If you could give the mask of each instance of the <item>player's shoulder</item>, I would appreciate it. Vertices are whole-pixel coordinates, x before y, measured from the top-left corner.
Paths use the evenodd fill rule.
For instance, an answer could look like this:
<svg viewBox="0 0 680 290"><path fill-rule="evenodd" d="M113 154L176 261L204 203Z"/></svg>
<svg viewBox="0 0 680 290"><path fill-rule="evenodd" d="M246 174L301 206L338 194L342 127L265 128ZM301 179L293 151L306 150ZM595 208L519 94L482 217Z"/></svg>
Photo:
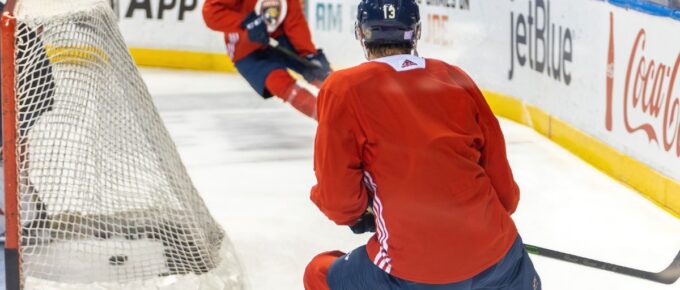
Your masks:
<svg viewBox="0 0 680 290"><path fill-rule="evenodd" d="M435 59L427 59L427 63L430 71L435 72L442 72L446 74L448 78L452 80L462 86L468 86L475 83L471 76L463 69L460 67L446 62L441 60Z"/></svg>
<svg viewBox="0 0 680 290"><path fill-rule="evenodd" d="M345 69L337 71L332 74L333 78L337 81L354 84L370 81L398 72L402 72L417 69L422 69L426 68L426 59L410 55L395 55L376 59Z"/></svg>
<svg viewBox="0 0 680 290"><path fill-rule="evenodd" d="M338 76L342 78L350 79L354 79L356 81L360 81L368 77L373 76L374 73L378 73L383 69L373 61L368 61L358 65L338 71Z"/></svg>
<svg viewBox="0 0 680 290"><path fill-rule="evenodd" d="M324 88L339 92L344 92L356 86L373 80L377 76L382 75L388 71L372 62L366 62L359 65L335 71L324 81Z"/></svg>
<svg viewBox="0 0 680 290"><path fill-rule="evenodd" d="M445 69L449 69L453 67L454 66L442 60L431 58L426 58L427 66L430 68L434 68L438 69L440 68Z"/></svg>
<svg viewBox="0 0 680 290"><path fill-rule="evenodd" d="M449 63L442 60L432 58L428 58L426 59L427 63L427 66L429 70L434 71L442 70L447 72L456 74L457 73L461 73L465 74L463 70L459 67L455 65Z"/></svg>
<svg viewBox="0 0 680 290"><path fill-rule="evenodd" d="M331 89L336 92L342 92L369 82L380 82L380 79L391 74L419 69L423 69L434 75L446 76L453 75L461 76L468 78L464 71L458 67L437 59L425 58L409 55L398 55L365 62L353 67L335 71L324 83L324 87Z"/></svg>

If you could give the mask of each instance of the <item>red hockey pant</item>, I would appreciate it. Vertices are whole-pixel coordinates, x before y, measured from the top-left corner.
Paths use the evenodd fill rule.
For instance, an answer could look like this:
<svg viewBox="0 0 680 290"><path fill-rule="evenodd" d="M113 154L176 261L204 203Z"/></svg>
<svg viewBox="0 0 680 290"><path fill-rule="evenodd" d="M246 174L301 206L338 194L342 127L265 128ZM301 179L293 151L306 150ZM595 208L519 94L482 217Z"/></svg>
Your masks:
<svg viewBox="0 0 680 290"><path fill-rule="evenodd" d="M278 69L271 72L267 78L265 84L268 91L272 94L291 104L296 109L306 115L314 119L317 118L316 106L317 102L316 97L306 89L297 85L295 80L286 70Z"/></svg>
<svg viewBox="0 0 680 290"><path fill-rule="evenodd" d="M326 279L329 268L338 257L345 255L345 253L338 251L331 251L322 253L314 257L305 269L304 278L304 286L306 290L330 290Z"/></svg>

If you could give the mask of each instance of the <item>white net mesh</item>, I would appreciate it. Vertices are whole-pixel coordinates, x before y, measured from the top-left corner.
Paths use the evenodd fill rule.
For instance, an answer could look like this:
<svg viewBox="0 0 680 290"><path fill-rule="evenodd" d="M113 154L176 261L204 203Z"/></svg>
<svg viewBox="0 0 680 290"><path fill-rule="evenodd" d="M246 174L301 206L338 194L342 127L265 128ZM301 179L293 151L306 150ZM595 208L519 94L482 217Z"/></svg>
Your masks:
<svg viewBox="0 0 680 290"><path fill-rule="evenodd" d="M17 118L17 149L21 226L21 270L25 288L118 289L144 288L203 289L241 289L240 269L228 240L220 226L214 220L194 187L162 122L118 30L113 13L105 0L21 0L15 10L17 21L15 55Z"/></svg>

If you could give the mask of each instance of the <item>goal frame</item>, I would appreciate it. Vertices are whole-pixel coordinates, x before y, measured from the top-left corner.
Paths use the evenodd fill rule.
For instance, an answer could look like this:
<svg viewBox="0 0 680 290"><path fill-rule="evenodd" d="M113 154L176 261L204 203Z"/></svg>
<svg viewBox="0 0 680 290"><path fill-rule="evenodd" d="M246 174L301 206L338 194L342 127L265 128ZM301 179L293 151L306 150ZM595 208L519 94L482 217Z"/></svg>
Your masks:
<svg viewBox="0 0 680 290"><path fill-rule="evenodd" d="M16 115L15 84L15 64L14 60L15 48L16 19L10 11L13 9L14 4L11 0L7 3L6 10L2 15L2 30L0 52L1 50L2 68L2 140L3 148L2 153L4 169L5 216L6 230L5 249L6 289L11 290L21 289L19 242L19 208L17 192L18 177L17 172L16 137Z"/></svg>
<svg viewBox="0 0 680 290"><path fill-rule="evenodd" d="M5 267L6 289L132 289L153 287L157 289L241 289L245 287L243 271L233 245L194 185L147 87L130 54L115 17L105 0L71 0L48 3L43 0L9 0L0 17L0 71L2 79L0 105L4 144L3 156L6 217ZM124 257L123 263L119 263L117 257ZM29 168L29 152L33 158Z"/></svg>

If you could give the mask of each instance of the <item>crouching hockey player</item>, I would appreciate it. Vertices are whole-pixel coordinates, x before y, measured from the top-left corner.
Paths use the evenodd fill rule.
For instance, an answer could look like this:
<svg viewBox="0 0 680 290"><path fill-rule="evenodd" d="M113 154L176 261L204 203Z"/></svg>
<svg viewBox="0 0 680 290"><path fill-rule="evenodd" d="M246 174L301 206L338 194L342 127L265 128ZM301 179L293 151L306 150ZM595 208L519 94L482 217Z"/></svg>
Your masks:
<svg viewBox="0 0 680 290"><path fill-rule="evenodd" d="M315 257L305 269L304 288L313 290L330 289L442 289L461 290L484 289L541 290L541 282L525 249L511 216L518 206L519 192L506 156L505 141L498 122L473 80L459 68L440 61L416 56L416 43L420 35L419 10L416 0L362 0L359 5L356 33L370 61L353 68L336 72L327 79L319 94L319 122L315 146L315 171L318 183L312 190L311 199L328 218L340 225L349 225L355 233L377 231L366 244L346 254L337 251L323 253Z"/></svg>
<svg viewBox="0 0 680 290"><path fill-rule="evenodd" d="M331 72L328 62L322 50L317 50L311 40L311 33L302 11L300 0L206 0L203 7L203 17L208 27L224 33L228 54L239 72L264 99L276 96L289 103L299 111L316 120L316 97L306 89L297 85L295 80L286 70L291 69L304 77L307 82L319 87ZM277 46L297 54L292 57L271 46Z"/></svg>

